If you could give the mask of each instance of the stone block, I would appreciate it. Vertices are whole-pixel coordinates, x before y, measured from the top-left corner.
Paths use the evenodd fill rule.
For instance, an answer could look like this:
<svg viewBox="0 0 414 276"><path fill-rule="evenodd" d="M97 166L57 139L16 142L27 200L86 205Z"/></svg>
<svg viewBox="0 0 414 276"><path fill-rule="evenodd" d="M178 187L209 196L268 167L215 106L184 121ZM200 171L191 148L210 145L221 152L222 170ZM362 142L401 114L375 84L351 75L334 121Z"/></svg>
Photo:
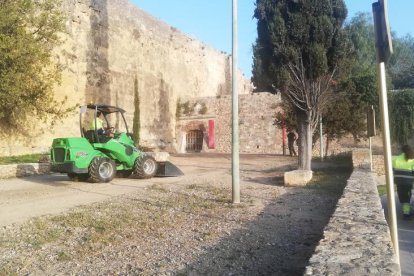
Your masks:
<svg viewBox="0 0 414 276"><path fill-rule="evenodd" d="M285 172L284 177L284 185L287 186L304 186L312 179L313 173L311 170L295 170L293 171Z"/></svg>
<svg viewBox="0 0 414 276"><path fill-rule="evenodd" d="M370 154L368 149L359 149L352 151L352 158L353 168L357 168L370 169Z"/></svg>
<svg viewBox="0 0 414 276"><path fill-rule="evenodd" d="M154 158L157 162L161 162L168 161L169 157L169 153L167 152L145 152L145 154L153 156Z"/></svg>

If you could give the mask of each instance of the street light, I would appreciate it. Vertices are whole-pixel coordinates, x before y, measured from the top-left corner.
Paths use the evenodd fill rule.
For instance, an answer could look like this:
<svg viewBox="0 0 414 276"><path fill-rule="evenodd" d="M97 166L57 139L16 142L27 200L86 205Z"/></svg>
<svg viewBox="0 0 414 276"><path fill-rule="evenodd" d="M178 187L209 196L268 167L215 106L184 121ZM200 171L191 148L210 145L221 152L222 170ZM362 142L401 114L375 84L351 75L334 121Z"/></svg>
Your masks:
<svg viewBox="0 0 414 276"><path fill-rule="evenodd" d="M373 11L375 35L376 43L375 43L377 54L380 97L381 119L384 153L384 160L386 175L388 210L389 221L391 236L394 248L394 252L399 263L399 253L398 234L396 214L395 199L392 165L391 149L389 123L388 106L387 96L386 79L385 65L393 51L390 28L388 21L387 6L387 0L377 0L379 1L372 4Z"/></svg>
<svg viewBox="0 0 414 276"><path fill-rule="evenodd" d="M240 188L239 163L239 132L238 99L237 71L238 60L237 59L238 36L237 31L237 0L232 0L232 202L236 204L240 202Z"/></svg>

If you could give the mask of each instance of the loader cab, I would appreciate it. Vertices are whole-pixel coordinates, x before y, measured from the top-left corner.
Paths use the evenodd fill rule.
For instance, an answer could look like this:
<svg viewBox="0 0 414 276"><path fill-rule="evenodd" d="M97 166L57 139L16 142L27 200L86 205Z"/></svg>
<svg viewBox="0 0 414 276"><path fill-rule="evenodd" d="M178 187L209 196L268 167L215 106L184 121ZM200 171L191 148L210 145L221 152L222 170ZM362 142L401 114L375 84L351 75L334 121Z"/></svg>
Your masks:
<svg viewBox="0 0 414 276"><path fill-rule="evenodd" d="M133 143L132 134L130 134L124 114L126 112L122 109L117 107L106 105L97 105L92 104L88 105L80 106L80 128L81 136L87 139L91 143L105 143L113 139L117 139L121 138L129 140ZM98 123L99 119L103 123Z"/></svg>

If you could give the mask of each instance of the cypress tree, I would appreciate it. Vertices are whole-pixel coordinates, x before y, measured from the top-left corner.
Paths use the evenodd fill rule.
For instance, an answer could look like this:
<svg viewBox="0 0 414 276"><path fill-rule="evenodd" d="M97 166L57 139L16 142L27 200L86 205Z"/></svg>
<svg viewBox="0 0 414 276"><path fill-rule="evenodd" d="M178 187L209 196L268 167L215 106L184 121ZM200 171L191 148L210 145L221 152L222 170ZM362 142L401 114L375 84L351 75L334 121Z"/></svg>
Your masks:
<svg viewBox="0 0 414 276"><path fill-rule="evenodd" d="M133 136L135 144L138 146L140 141L140 101L139 96L138 81L137 77L135 77L134 82L134 108L133 127Z"/></svg>
<svg viewBox="0 0 414 276"><path fill-rule="evenodd" d="M298 122L299 142L299 169L310 170L312 151L312 133L322 111L328 103L335 77L346 54L349 46L347 38L342 27L347 14L347 10L343 0L256 0L256 7L254 16L258 21L257 29L258 37L253 48L254 55L253 74L252 80L258 89L276 92L281 90L291 104Z"/></svg>

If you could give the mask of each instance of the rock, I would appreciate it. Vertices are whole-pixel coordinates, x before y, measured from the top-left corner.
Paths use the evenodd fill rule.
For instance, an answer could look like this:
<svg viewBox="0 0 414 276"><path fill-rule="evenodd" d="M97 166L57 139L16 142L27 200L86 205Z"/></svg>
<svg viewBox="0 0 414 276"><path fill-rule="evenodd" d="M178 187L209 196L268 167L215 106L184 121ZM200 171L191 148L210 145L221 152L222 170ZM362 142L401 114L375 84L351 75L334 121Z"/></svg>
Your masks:
<svg viewBox="0 0 414 276"><path fill-rule="evenodd" d="M313 173L311 170L293 170L295 171L285 172L284 175L284 185L287 186L304 186L312 179Z"/></svg>
<svg viewBox="0 0 414 276"><path fill-rule="evenodd" d="M145 152L145 154L150 155L158 162L161 162L168 161L169 157L169 153L167 152Z"/></svg>

